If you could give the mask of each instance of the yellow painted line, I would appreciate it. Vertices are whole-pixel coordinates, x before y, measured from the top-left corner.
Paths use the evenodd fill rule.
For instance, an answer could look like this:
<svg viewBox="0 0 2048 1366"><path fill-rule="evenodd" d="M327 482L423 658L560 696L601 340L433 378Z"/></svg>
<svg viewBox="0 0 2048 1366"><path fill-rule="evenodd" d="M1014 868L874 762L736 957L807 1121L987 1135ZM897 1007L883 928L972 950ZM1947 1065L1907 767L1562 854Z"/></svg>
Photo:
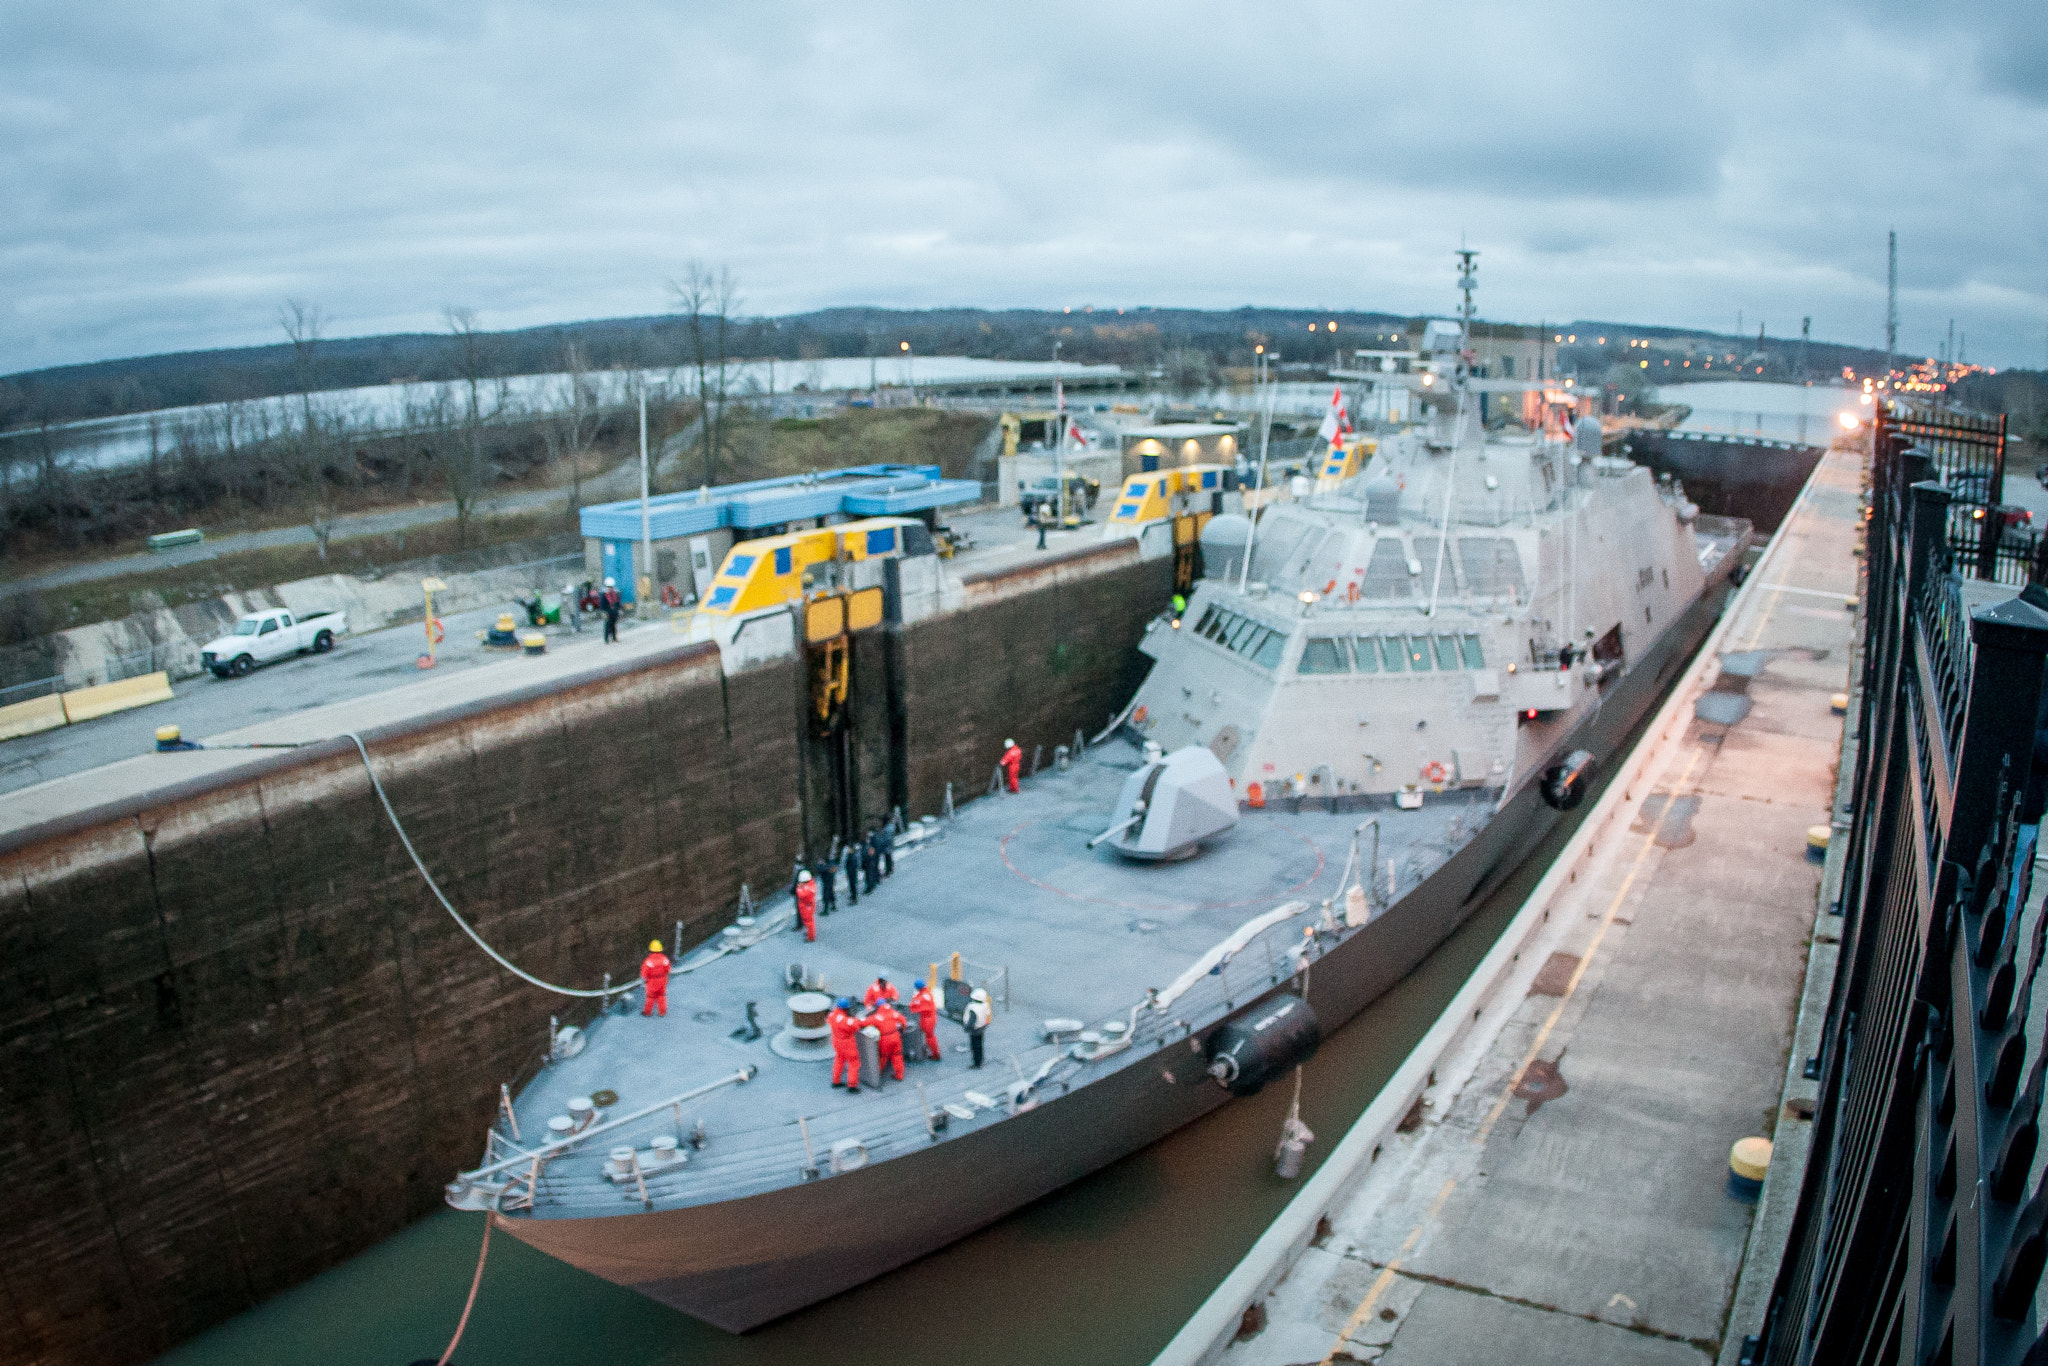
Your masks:
<svg viewBox="0 0 2048 1366"><path fill-rule="evenodd" d="M1474 1142L1483 1144L1502 1115L1528 1070L1543 1049L1592 961L1653 846L1662 818L1645 835L1622 883L1607 907L1595 932L1571 976L1557 1004L1537 1034L1528 1051L1509 1079L1499 1099L1475 1134ZM1692 772L1704 751L1704 746L1696 746L1683 771L1670 789L1671 799L1681 795Z"/></svg>
<svg viewBox="0 0 2048 1366"><path fill-rule="evenodd" d="M1337 1354L1349 1344L1351 1338L1370 1317L1382 1296L1394 1280L1403 1259L1414 1249L1428 1224L1434 1221L1457 1184L1454 1178L1445 1182L1421 1221L1408 1234L1395 1258L1390 1260L1375 1279L1364 1298L1348 1318L1329 1351L1318 1366L1331 1366Z"/></svg>

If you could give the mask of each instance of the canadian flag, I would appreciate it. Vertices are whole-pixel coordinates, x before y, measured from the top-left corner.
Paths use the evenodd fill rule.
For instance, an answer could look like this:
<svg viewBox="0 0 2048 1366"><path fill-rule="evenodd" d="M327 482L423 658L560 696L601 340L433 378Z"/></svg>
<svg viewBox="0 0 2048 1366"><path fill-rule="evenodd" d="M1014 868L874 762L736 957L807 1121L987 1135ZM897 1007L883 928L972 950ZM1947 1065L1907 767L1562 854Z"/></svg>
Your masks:
<svg viewBox="0 0 2048 1366"><path fill-rule="evenodd" d="M1067 432L1067 442L1070 447L1086 449L1089 445L1089 441L1075 420L1069 417Z"/></svg>
<svg viewBox="0 0 2048 1366"><path fill-rule="evenodd" d="M1352 430L1340 385L1334 388L1328 410L1318 429L1318 437L1335 445L1352 435Z"/></svg>

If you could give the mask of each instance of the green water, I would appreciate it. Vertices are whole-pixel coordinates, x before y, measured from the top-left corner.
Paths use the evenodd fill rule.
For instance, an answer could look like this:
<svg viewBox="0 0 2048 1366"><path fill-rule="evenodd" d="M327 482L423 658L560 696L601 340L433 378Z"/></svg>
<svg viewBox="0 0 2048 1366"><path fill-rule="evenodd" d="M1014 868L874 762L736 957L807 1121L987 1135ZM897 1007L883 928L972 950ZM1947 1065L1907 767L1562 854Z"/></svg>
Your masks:
<svg viewBox="0 0 2048 1366"><path fill-rule="evenodd" d="M948 1248L834 1299L741 1337L731 1336L495 1234L477 1306L454 1362L468 1366L555 1363L865 1366L1029 1361L1114 1366L1148 1362L1253 1244L1298 1187L1275 1178L1271 1161L1290 1090L1277 1085L1214 1114ZM483 1217L443 1210L398 1236L158 1358L162 1366L353 1366L435 1359L452 1334L474 1271ZM1304 1072L1303 1117L1318 1136L1311 1160L1325 1156L1413 1048L1496 939L1586 809L1590 800L1426 964L1326 1041Z"/></svg>

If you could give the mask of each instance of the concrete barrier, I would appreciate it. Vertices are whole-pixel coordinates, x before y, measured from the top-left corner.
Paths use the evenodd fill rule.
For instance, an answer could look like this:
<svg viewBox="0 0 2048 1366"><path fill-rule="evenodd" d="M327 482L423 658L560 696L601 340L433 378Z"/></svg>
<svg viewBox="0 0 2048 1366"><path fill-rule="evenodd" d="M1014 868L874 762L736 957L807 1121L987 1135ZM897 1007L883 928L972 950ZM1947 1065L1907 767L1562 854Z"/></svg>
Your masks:
<svg viewBox="0 0 2048 1366"><path fill-rule="evenodd" d="M1662 741L1690 724L1692 701L1716 674L1721 644L1751 594L1771 578L1767 571L1782 541L1777 536L1731 601L1698 653L1600 799L1501 936L1448 1006L1323 1164L1233 1270L1154 1360L1153 1366L1207 1366L1220 1360L1240 1329L1247 1310L1259 1303L1279 1284L1314 1237L1320 1220L1355 1194L1408 1111L1432 1084L1456 1086L1446 1066L1473 1038L1489 1005L1520 999L1513 987L1539 970L1543 956L1530 950L1552 929L1550 912L1611 831L1625 827L1634 792L1662 757ZM1807 498L1811 478L1791 511Z"/></svg>
<svg viewBox="0 0 2048 1366"><path fill-rule="evenodd" d="M65 720L73 724L137 707L171 699L173 695L167 671L158 672L64 693L59 696Z"/></svg>
<svg viewBox="0 0 2048 1366"><path fill-rule="evenodd" d="M67 724L61 695L52 695L0 707L0 741L33 734Z"/></svg>

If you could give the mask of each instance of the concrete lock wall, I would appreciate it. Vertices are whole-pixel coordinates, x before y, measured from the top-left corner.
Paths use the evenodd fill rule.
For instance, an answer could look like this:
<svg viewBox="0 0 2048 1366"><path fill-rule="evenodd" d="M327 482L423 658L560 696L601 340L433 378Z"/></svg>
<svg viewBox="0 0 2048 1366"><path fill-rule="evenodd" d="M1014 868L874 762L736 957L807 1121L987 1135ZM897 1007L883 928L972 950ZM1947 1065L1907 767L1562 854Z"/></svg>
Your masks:
<svg viewBox="0 0 2048 1366"><path fill-rule="evenodd" d="M165 793L0 847L0 1168L9 1174L8 1216L0 1224L0 1363L97 1363L141 1360L382 1239L440 1204L442 1182L477 1153L499 1081L518 1083L540 1056L550 1014L570 1015L570 1002L516 982L466 940L420 882L378 807L353 746L342 740L300 750L193 791ZM401 819L451 898L505 955L545 979L586 987L632 971L650 935L702 938L727 920L741 881L778 881L799 838L790 701L798 692L793 662L722 679L714 648L697 645L538 697L516 697L365 738Z"/></svg>
<svg viewBox="0 0 2048 1366"><path fill-rule="evenodd" d="M0 844L0 1169L9 1173L9 1214L0 1224L0 1365L139 1361L381 1240L440 1204L443 1182L478 1153L500 1080L517 1085L539 1060L550 1015L578 1018L574 1004L513 980L463 937L418 878L382 814L351 744L336 740ZM400 818L449 896L505 956L546 980L583 987L633 972L650 936L698 941L728 921L740 885L779 890L798 848L829 843L833 811L806 723L807 667L794 655L723 676L715 647L700 644L365 736ZM965 580L962 610L863 637L856 649L851 707L861 823L882 819L907 794L906 816L939 812L949 779L960 802L984 793L1002 739L1046 748L1098 730L1131 696L1147 662L1131 647L1170 595L1170 565L1124 540Z"/></svg>

